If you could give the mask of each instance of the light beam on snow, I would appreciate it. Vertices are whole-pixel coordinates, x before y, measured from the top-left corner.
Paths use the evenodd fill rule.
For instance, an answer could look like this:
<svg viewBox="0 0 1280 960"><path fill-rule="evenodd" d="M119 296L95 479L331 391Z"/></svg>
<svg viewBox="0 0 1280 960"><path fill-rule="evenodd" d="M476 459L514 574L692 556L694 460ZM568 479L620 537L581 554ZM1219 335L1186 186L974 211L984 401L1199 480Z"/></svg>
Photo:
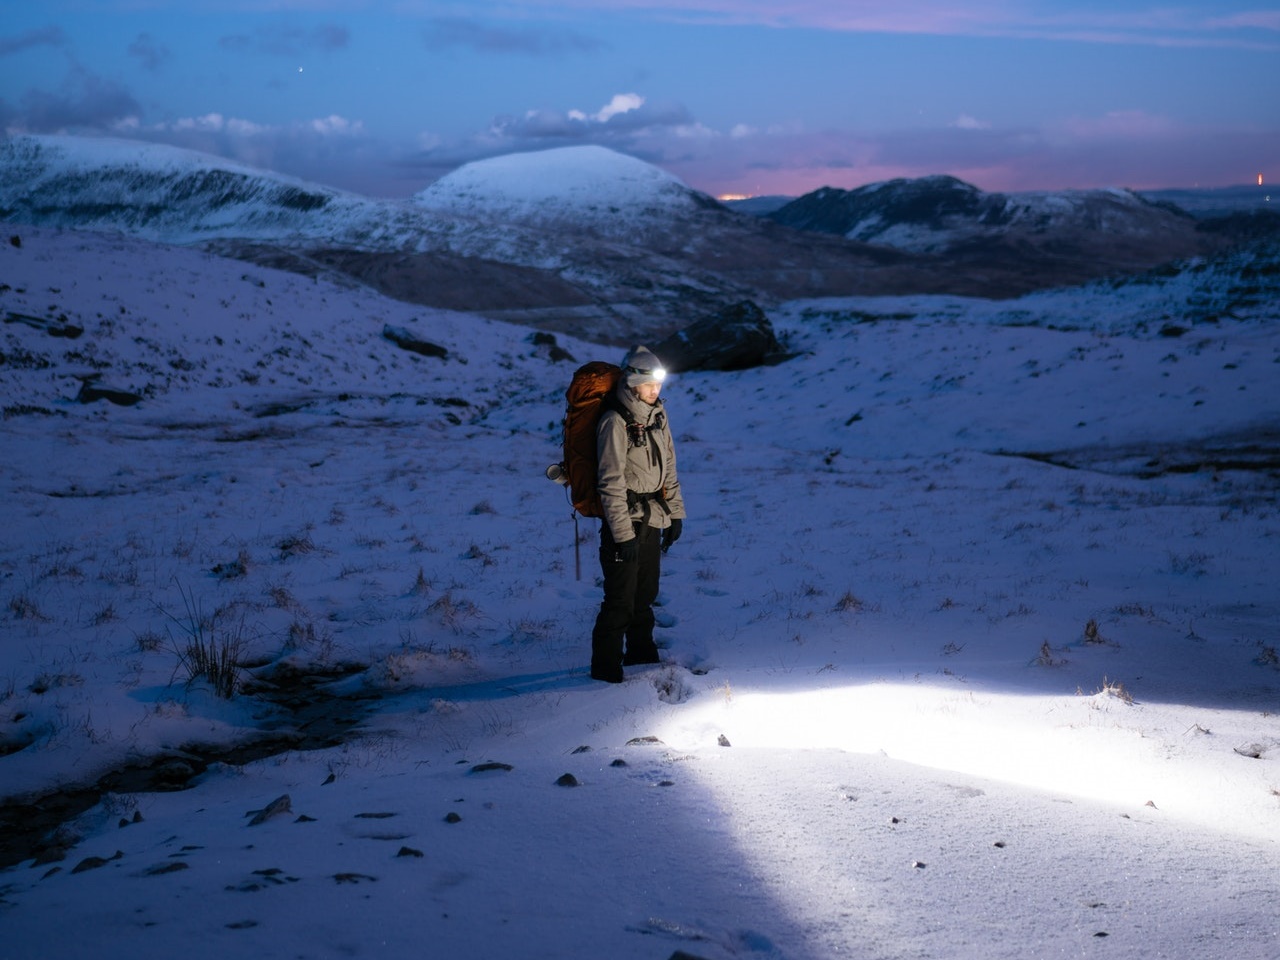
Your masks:
<svg viewBox="0 0 1280 960"><path fill-rule="evenodd" d="M1095 800L1135 812L1151 804L1168 815L1270 837L1275 826L1271 819L1224 815L1223 797L1246 792L1246 781L1230 782L1229 767L1198 764L1194 752L1181 755L1177 745L1187 731L1166 729L1169 736L1150 737L1174 711L1162 705L1133 703L1120 691L1106 690L1070 697L1019 694L925 683L878 682L785 692L744 689L714 689L684 704L660 737L676 749L692 749L724 735L733 748L830 749L873 754L939 770L948 770L1065 796Z"/></svg>

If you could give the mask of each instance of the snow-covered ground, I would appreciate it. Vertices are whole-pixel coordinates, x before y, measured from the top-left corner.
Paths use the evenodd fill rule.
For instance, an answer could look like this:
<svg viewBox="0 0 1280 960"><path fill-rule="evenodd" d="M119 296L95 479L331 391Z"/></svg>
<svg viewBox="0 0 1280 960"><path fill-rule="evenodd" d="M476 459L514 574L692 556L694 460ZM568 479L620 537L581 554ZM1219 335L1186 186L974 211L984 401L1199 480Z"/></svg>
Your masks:
<svg viewBox="0 0 1280 960"><path fill-rule="evenodd" d="M1280 617L1275 439L1280 417L1280 329L1273 307L1202 322L1172 310L1170 288L1140 284L1048 294L1011 303L918 298L787 304L772 317L796 357L771 369L673 377L665 390L691 520L667 559L659 616L666 661L611 687L585 676L595 603L594 521L581 521L583 579L575 579L574 524L561 490L542 477L556 451L563 390L574 367L528 330L422 308L200 254L111 237L15 227L0 253L0 498L0 795L50 808L76 785L110 788L0 876L0 958L448 956L454 957L777 958L1273 958L1280 953ZM232 747L298 724L276 692L297 677L324 680L320 713L356 721L342 744L240 762ZM237 650L241 679L260 691L226 700L189 676L183 658L193 640ZM74 403L82 379L144 398L134 406ZM157 758L175 791L144 790L119 772ZM413 334L444 348L444 357L405 352L383 334ZM612 351L560 338L575 360L614 359ZM44 822L33 807L5 843Z"/></svg>

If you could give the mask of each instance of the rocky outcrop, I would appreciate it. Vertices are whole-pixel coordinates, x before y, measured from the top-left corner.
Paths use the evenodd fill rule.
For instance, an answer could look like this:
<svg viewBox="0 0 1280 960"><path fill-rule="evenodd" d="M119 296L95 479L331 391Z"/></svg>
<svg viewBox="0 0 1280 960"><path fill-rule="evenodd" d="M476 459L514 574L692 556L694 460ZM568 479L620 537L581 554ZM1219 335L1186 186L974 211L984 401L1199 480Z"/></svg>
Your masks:
<svg viewBox="0 0 1280 960"><path fill-rule="evenodd" d="M733 371L775 363L785 358L785 352L775 335L772 325L764 311L753 301L741 301L696 322L661 341L653 350L668 369L674 372L697 370Z"/></svg>
<svg viewBox="0 0 1280 960"><path fill-rule="evenodd" d="M402 349L419 355L443 359L448 359L448 349L416 336L403 327L386 324L383 329L383 337Z"/></svg>

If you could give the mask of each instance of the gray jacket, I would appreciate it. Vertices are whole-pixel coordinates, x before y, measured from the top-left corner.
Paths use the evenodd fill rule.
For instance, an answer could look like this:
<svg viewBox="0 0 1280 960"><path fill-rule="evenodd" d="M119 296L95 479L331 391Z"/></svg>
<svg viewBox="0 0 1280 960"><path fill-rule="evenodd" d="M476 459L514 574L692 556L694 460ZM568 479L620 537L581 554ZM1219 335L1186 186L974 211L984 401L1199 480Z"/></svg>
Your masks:
<svg viewBox="0 0 1280 960"><path fill-rule="evenodd" d="M644 520L647 511L649 525L662 529L668 526L671 519L686 517L677 473L675 449L665 407L661 400L651 407L639 399L620 381L615 394L618 401L629 410L639 425L645 427L643 444L635 445L629 440L627 421L617 410L607 407L597 426L598 478L597 487L603 508L604 518L616 543L634 538L632 522ZM640 495L665 489L665 507L658 501L628 503L628 490Z"/></svg>

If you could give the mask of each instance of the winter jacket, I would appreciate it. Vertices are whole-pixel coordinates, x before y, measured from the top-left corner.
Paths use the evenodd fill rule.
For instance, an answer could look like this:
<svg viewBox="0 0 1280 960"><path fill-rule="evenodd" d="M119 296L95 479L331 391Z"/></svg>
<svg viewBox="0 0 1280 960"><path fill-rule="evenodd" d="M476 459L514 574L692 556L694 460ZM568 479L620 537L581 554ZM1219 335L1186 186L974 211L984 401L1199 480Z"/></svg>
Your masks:
<svg viewBox="0 0 1280 960"><path fill-rule="evenodd" d="M672 519L686 517L678 479L673 439L662 400L651 406L638 399L621 381L615 392L615 401L629 410L638 425L644 427L644 444L636 445L629 440L627 420L611 405L607 405L597 427L598 475L597 488L600 495L605 520L616 543L635 538L632 521L647 520L649 525L661 529L667 527ZM659 500L628 503L628 491L642 495L665 489L665 508Z"/></svg>

